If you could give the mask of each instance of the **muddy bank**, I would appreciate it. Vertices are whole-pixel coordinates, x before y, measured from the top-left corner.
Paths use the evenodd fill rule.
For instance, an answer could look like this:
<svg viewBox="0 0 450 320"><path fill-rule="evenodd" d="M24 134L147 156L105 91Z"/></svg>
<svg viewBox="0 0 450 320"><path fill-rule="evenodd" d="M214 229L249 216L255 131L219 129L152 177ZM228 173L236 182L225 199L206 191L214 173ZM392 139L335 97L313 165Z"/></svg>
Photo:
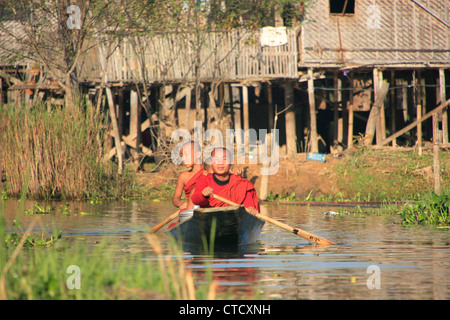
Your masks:
<svg viewBox="0 0 450 320"><path fill-rule="evenodd" d="M324 195L325 196L339 192L336 182L334 171L334 167L339 160L328 155L325 162L306 160L306 154L302 153L289 157L280 157L280 163L278 173L269 177L269 189L274 195L277 194L283 196L294 193L296 197L305 198L312 193L316 196ZM138 181L148 187L157 189L160 188L170 188L171 185L175 185L178 174L186 169L182 166L168 166L163 168L158 172L141 172L137 174ZM258 194L261 186L261 166L252 164L239 165L243 170L243 176L252 182L255 186Z"/></svg>

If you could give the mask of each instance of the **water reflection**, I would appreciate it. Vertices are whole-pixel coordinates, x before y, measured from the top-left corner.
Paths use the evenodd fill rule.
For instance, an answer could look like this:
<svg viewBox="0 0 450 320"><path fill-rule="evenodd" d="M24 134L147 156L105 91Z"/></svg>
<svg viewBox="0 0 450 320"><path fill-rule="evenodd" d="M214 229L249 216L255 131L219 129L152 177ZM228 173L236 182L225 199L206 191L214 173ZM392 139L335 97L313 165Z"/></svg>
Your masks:
<svg viewBox="0 0 450 320"><path fill-rule="evenodd" d="M218 250L212 255L192 250L185 250L183 257L185 265L195 271L197 282L207 281L211 277L218 281L220 292L230 292L243 299L250 298L256 293L262 299L450 299L450 238L448 229L435 229L427 227L405 227L399 224L395 216L355 214L330 216L323 213L333 210L339 212L340 208L275 205L262 206L271 217L336 242L337 246L319 247L313 245L306 240L268 223L264 227L257 243L240 251ZM70 214L53 213L40 216L34 231L61 229L65 239L83 239L88 245L109 237L120 240L118 254L125 254L131 250L144 252L148 259L154 258L151 248L145 240L145 235L149 228L161 221L175 210L169 202L156 202L150 201L125 201L94 204L77 202L69 204ZM366 283L372 274L366 272L372 264L380 267L381 289L369 289ZM6 201L6 228L10 231L16 230L11 221L16 218L18 201ZM20 219L25 230L33 216L23 214ZM160 230L164 244L169 243ZM32 207L33 202L27 202L25 207Z"/></svg>

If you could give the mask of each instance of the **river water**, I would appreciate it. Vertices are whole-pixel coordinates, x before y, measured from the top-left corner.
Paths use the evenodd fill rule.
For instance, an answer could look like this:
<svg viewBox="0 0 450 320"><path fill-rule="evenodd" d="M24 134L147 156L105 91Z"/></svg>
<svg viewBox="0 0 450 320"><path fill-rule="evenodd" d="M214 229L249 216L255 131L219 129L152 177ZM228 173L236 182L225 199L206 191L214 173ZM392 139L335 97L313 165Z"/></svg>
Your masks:
<svg viewBox="0 0 450 320"><path fill-rule="evenodd" d="M212 269L214 279L218 282L218 291L231 293L241 299L256 297L262 299L420 299L450 299L450 230L446 228L403 226L395 215L365 214L366 209L268 204L262 206L262 212L275 219L334 241L337 245L322 248L314 246L306 240L268 223L263 227L258 243L240 252L193 255L187 251L183 255L186 265L194 271L200 282L208 267ZM81 240L88 244L97 243L108 236L119 240L118 255L134 250L140 250L147 254L147 260L156 258L145 239L145 235L149 228L162 220L176 210L169 202L146 200L97 203L71 202L68 207L70 214L40 214L34 232L49 231L55 228L62 230L62 237ZM15 230L12 221L16 217L18 202L9 199L6 203L6 229L11 232ZM24 215L20 219L24 229L36 215ZM24 208L31 208L34 202L27 202ZM54 203L50 205L59 208L61 204ZM341 214L324 214L333 211ZM162 236L163 245L168 241Z"/></svg>

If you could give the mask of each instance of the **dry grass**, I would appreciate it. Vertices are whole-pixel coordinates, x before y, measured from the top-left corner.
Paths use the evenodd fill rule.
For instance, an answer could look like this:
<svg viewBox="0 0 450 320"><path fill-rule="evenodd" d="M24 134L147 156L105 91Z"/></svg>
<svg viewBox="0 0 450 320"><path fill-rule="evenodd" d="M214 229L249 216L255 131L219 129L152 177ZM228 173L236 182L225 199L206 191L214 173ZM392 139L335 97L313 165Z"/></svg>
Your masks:
<svg viewBox="0 0 450 320"><path fill-rule="evenodd" d="M35 107L32 111L16 106L2 106L0 110L0 146L2 150L1 156L2 165L7 177L6 190L9 196L18 197L23 190L24 182L28 181L27 195L31 198L65 198L76 199L100 196L114 196L125 192L126 181L116 175L114 166L102 160L103 150L103 139L105 128L102 114L96 113L95 109L81 106L70 110L65 108L53 110L49 113L44 107Z"/></svg>

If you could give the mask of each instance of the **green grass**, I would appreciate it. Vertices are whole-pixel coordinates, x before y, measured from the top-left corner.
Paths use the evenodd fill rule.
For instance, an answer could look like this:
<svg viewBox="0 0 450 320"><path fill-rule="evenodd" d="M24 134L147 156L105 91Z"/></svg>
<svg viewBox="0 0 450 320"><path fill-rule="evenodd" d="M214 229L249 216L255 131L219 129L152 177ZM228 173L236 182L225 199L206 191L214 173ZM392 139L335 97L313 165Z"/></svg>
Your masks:
<svg viewBox="0 0 450 320"><path fill-rule="evenodd" d="M203 284L195 284L197 276L191 269L186 268L184 260L177 246L170 242L163 248L157 236L149 234L142 234L142 239L138 240L143 248L124 251L120 240L114 237L101 239L99 244L80 239L67 239L58 231L35 234L28 229L24 229L20 224L20 219L24 213L23 204L19 207L15 221L17 232L6 232L5 208L4 201L0 201L0 299L25 300L41 300L78 299L82 300L105 299L203 299L215 297L215 284L208 270L202 279ZM26 193L22 193L22 204ZM36 214L33 219L40 219ZM76 284L81 284L77 290Z"/></svg>
<svg viewBox="0 0 450 320"><path fill-rule="evenodd" d="M424 151L423 156L418 156L416 151L390 152L378 150L364 149L356 151L353 155L347 155L335 168L335 172L338 183L337 188L344 193L346 199L358 201L385 201L418 200L430 193L433 189L432 160L432 153ZM441 152L440 163L441 161L441 182L443 190L450 189L450 151Z"/></svg>

